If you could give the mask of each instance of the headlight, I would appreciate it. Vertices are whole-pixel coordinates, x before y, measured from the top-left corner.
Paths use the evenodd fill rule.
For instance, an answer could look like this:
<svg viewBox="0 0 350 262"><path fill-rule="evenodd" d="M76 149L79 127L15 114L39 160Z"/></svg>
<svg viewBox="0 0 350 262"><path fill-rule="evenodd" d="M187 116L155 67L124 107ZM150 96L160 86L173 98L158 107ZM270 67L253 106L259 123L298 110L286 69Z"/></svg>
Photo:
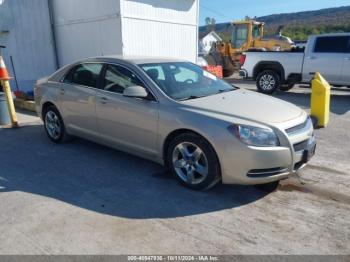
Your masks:
<svg viewBox="0 0 350 262"><path fill-rule="evenodd" d="M233 125L228 128L230 132L236 136L239 140L246 144L251 146L264 147L270 147L279 146L280 144L278 138L272 129L268 128L261 128L243 125Z"/></svg>

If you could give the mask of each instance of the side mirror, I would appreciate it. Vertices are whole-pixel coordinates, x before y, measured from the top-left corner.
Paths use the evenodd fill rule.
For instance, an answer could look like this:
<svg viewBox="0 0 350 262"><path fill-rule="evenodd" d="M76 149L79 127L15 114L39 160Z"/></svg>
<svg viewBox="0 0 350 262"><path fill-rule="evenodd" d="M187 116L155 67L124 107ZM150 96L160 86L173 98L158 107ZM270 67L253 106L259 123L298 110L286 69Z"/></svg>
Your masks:
<svg viewBox="0 0 350 262"><path fill-rule="evenodd" d="M131 86L124 89L123 96L127 97L142 98L146 98L148 95L148 93L144 87L140 86Z"/></svg>

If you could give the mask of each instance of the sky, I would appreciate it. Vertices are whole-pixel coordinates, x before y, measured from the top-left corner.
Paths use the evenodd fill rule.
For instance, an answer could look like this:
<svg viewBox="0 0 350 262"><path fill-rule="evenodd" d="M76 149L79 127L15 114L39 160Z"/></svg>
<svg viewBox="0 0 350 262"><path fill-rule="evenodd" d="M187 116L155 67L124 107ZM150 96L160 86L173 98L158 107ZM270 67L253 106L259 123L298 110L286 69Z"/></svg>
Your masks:
<svg viewBox="0 0 350 262"><path fill-rule="evenodd" d="M243 19L247 15L251 17L258 16L263 16L272 14L285 13L304 11L316 10L325 8L345 6L350 6L350 0L279 0L200 0L200 19L199 24L204 26L206 17L211 17L215 18L217 23L226 22Z"/></svg>

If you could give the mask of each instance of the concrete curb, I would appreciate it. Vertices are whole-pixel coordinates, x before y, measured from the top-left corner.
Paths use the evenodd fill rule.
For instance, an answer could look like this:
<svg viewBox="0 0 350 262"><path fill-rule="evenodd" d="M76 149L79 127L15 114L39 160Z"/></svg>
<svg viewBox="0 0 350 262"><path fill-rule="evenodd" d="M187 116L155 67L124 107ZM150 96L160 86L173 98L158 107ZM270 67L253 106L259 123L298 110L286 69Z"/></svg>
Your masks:
<svg viewBox="0 0 350 262"><path fill-rule="evenodd" d="M18 98L14 100L15 107L19 109L31 111L32 112L36 112L35 106L35 102L33 101L27 101L23 99L18 99Z"/></svg>

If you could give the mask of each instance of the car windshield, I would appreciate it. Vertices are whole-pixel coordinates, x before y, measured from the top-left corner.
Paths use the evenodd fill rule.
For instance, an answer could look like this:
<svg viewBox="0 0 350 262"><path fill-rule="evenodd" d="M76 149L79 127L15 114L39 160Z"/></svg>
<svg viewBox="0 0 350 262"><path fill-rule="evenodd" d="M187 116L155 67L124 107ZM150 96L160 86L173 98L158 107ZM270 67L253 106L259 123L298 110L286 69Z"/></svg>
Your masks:
<svg viewBox="0 0 350 262"><path fill-rule="evenodd" d="M210 73L204 70L198 66L188 62L172 62L170 63L162 63L142 64L140 66L148 75L168 96L175 100L180 101L199 98L236 90L234 87Z"/></svg>

